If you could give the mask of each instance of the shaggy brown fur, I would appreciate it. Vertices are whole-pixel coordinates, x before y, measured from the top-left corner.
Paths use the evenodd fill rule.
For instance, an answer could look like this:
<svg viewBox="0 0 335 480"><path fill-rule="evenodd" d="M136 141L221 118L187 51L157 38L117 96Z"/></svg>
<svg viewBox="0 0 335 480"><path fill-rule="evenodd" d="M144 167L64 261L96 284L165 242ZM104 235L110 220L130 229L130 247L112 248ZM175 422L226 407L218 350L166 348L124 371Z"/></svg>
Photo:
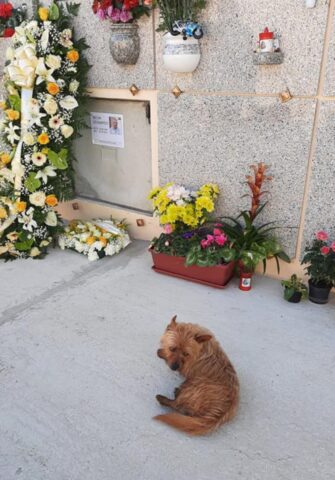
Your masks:
<svg viewBox="0 0 335 480"><path fill-rule="evenodd" d="M171 321L161 339L161 348L157 351L157 355L164 360L172 370L177 370L185 377L185 381L175 391L175 399L170 399L161 395L156 396L159 403L164 406L170 407L178 412L155 416L156 419L191 435L201 435L209 433L234 417L237 411L239 396L239 383L235 370L211 332L197 325L188 323L176 323L176 315Z"/></svg>

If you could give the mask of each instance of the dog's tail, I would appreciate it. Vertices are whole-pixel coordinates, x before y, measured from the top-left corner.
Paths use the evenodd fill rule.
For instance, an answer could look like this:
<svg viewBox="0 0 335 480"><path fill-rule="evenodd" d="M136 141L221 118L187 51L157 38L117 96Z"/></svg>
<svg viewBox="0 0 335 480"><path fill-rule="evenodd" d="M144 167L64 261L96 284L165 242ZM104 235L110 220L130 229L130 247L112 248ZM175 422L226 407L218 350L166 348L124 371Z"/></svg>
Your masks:
<svg viewBox="0 0 335 480"><path fill-rule="evenodd" d="M204 435L211 432L224 422L223 419L218 419L195 417L187 416L176 413L171 413L155 416L154 419L162 422L168 425L184 432L190 435Z"/></svg>

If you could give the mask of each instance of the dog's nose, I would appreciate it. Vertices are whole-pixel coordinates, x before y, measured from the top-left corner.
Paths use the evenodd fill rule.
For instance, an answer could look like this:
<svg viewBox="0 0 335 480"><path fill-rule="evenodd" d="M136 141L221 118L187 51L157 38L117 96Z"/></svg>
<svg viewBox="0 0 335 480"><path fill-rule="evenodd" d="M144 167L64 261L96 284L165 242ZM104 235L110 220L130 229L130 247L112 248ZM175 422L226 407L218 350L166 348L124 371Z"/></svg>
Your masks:
<svg viewBox="0 0 335 480"><path fill-rule="evenodd" d="M179 364L180 363L176 362L172 364L171 367L172 370L175 371L179 369Z"/></svg>

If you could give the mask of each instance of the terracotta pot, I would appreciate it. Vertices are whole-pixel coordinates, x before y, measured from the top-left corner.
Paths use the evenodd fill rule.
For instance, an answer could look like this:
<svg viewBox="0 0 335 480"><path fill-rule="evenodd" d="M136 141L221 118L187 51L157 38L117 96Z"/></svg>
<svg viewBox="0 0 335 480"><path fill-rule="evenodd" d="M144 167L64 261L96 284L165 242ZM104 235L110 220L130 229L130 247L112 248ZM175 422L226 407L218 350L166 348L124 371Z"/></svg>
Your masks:
<svg viewBox="0 0 335 480"><path fill-rule="evenodd" d="M158 253L151 249L151 252L154 264L153 269L157 272L168 275L203 284L217 288L224 288L232 278L234 270L234 261L227 264L218 265L211 267L201 267L194 265L187 267L185 264L185 257L181 257L171 256L160 253Z"/></svg>
<svg viewBox="0 0 335 480"><path fill-rule="evenodd" d="M319 304L324 304L328 303L329 299L329 295L332 287L328 285L319 283L313 283L312 280L309 280L309 300L314 303Z"/></svg>
<svg viewBox="0 0 335 480"><path fill-rule="evenodd" d="M138 33L138 25L135 23L117 23L115 24L111 24L110 49L113 58L118 64L133 65L137 62L140 52L140 39Z"/></svg>

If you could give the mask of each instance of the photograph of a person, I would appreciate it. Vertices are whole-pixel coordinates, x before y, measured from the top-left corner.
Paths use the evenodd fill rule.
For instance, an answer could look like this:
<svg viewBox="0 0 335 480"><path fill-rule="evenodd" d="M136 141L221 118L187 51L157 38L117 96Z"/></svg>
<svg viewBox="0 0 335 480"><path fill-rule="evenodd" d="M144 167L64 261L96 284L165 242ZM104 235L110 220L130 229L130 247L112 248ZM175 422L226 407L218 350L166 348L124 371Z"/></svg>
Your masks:
<svg viewBox="0 0 335 480"><path fill-rule="evenodd" d="M112 135L122 135L122 122L121 118L119 118L112 116L114 117L109 117L109 130Z"/></svg>

